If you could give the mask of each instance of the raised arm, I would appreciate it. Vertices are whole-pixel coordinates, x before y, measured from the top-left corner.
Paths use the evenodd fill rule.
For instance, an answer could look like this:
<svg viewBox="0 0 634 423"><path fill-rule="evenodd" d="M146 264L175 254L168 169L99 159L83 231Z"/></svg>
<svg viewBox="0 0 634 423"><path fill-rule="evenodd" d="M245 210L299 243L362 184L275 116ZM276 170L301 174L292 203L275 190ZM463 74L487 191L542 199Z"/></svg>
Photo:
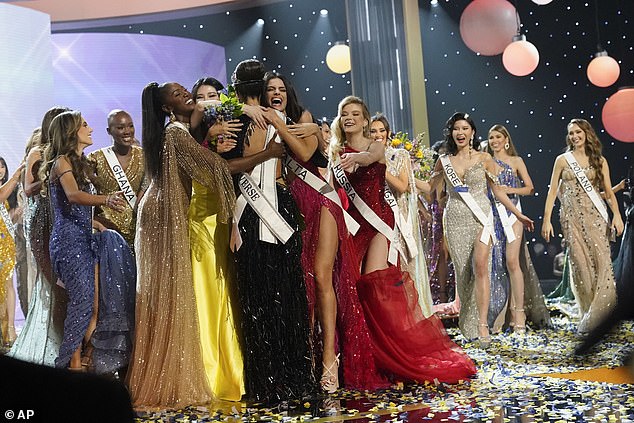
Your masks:
<svg viewBox="0 0 634 423"><path fill-rule="evenodd" d="M16 188L20 180L22 172L25 166L23 162L15 171L12 176L12 177L8 179L6 183L0 186L0 203L4 203L8 199L11 194Z"/></svg>
<svg viewBox="0 0 634 423"><path fill-rule="evenodd" d="M26 160L26 169L24 183L24 190L27 197L31 197L39 193L41 189L41 182L37 176L38 171L42 160L42 151L40 147L35 147L30 150Z"/></svg>
<svg viewBox="0 0 634 423"><path fill-rule="evenodd" d="M549 189L546 199L544 210L541 234L544 239L549 242L551 236L554 236L551 220L552 211L556 199L562 172L564 167L565 158L561 154L555 161L551 177Z"/></svg>

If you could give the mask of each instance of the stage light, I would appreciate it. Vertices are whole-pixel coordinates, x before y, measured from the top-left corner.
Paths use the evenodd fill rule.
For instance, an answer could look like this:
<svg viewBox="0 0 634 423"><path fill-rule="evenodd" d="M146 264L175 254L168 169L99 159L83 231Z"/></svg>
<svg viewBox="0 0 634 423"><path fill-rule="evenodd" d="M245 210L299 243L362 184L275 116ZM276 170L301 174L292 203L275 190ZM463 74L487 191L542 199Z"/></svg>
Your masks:
<svg viewBox="0 0 634 423"><path fill-rule="evenodd" d="M602 113L602 119L604 127L609 134L616 139L623 142L634 143L634 127L632 123L634 120L634 110L632 106L634 103L634 87L622 87L608 99L603 108Z"/></svg>
<svg viewBox="0 0 634 423"><path fill-rule="evenodd" d="M430 3L431 6L434 7L438 6L438 0L431 0Z"/></svg>
<svg viewBox="0 0 634 423"><path fill-rule="evenodd" d="M265 21L261 18L260 18L256 21L257 25L261 26L264 25Z"/></svg>
<svg viewBox="0 0 634 423"><path fill-rule="evenodd" d="M587 70L587 76L591 83L599 87L607 87L613 84L618 80L620 73L620 68L618 63L614 58L610 57L605 50L596 53L594 59L589 64Z"/></svg>
<svg viewBox="0 0 634 423"><path fill-rule="evenodd" d="M323 16L327 16L328 14L328 10L326 9L321 9L320 11L320 15Z"/></svg>
<svg viewBox="0 0 634 423"><path fill-rule="evenodd" d="M349 46L342 41L337 41L334 46L329 49L326 56L326 62L329 69L334 72L340 74L345 74L351 70L351 65L350 50Z"/></svg>
<svg viewBox="0 0 634 423"><path fill-rule="evenodd" d="M552 0L532 0L533 2L534 3L538 5L546 5L552 2Z"/></svg>
<svg viewBox="0 0 634 423"><path fill-rule="evenodd" d="M513 38L513 42L507 46L503 53L503 65L508 72L516 76L525 76L533 72L536 68L539 62L539 53L536 47L531 43L527 41L525 35L518 35Z"/></svg>

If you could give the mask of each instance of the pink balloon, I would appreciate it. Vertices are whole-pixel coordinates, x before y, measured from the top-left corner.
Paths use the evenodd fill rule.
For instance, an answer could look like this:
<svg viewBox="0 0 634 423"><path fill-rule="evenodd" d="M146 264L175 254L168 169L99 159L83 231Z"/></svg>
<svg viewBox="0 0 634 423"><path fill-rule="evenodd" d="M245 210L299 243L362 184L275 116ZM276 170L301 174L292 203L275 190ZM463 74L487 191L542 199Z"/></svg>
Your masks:
<svg viewBox="0 0 634 423"><path fill-rule="evenodd" d="M613 58L607 55L607 52L603 51L596 54L595 58L589 63L587 70L587 76L591 83L599 87L607 87L613 84L618 80L620 73L620 67L617 61Z"/></svg>
<svg viewBox="0 0 634 423"><path fill-rule="evenodd" d="M517 34L518 27L515 7L506 0L473 0L465 9L461 15L460 24L460 33L463 40L469 49L477 53L487 56L492 56L500 54L512 41L513 36Z"/></svg>
<svg viewBox="0 0 634 423"><path fill-rule="evenodd" d="M539 53L536 47L531 43L525 40L527 39L523 35L517 40L508 45L504 51L502 59L505 69L510 73L516 76L525 76L533 72L536 68L539 62Z"/></svg>
<svg viewBox="0 0 634 423"><path fill-rule="evenodd" d="M634 87L623 87L610 97L605 104L602 111L602 118L603 124L607 132L614 138L620 141L630 143L634 142L634 127L631 122L634 122Z"/></svg>

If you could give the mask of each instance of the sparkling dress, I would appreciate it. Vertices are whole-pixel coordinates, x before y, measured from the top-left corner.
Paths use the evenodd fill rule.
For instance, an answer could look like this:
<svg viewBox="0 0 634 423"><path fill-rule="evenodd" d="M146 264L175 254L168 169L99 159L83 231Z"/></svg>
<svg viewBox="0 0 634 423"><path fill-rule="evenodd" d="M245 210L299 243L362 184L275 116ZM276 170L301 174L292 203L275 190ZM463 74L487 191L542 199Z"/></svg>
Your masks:
<svg viewBox="0 0 634 423"><path fill-rule="evenodd" d="M411 167L411 161L409 153L405 150L388 147L385 152L387 169L393 176L398 177L404 168L408 176L408 191L401 194L394 193L398 204L399 210L405 220L409 218L413 231L413 235L416 243L418 254L410 260L401 254L400 258L400 262L402 270L406 270L412 276L418 296L419 304L424 316L427 317L433 313L432 308L433 302L431 294L427 264L425 258L425 252L423 244L423 235L418 213L418 198L415 185L414 176ZM407 249L403 236L400 233L398 241L401 247L401 251L406 251Z"/></svg>
<svg viewBox="0 0 634 423"><path fill-rule="evenodd" d="M618 298L634 298L633 292L634 288L634 228L632 228L632 223L634 219L634 203L632 200L632 190L629 191L629 197L626 193L625 228L622 237L619 252L613 263L614 271L617 287Z"/></svg>
<svg viewBox="0 0 634 423"><path fill-rule="evenodd" d="M208 381L214 396L222 400L239 401L244 393L243 361L237 329L236 313L235 272L232 255L229 249L230 228L228 224L218 221L217 216L219 209L218 200L213 190L193 180L192 196L188 214L193 280L198 313L199 331L201 341L203 362Z"/></svg>
<svg viewBox="0 0 634 423"><path fill-rule="evenodd" d="M445 173L445 181L449 198L445 207L443 224L450 254L454 265L457 290L461 305L459 320L459 328L466 339L474 339L478 337L478 314L475 291L475 272L473 266L473 252L475 243L479 241L483 226L452 186ZM483 162L479 162L466 170L463 179L474 199L487 216L491 212L491 204L487 194L488 187L486 173ZM489 257L489 270L491 266Z"/></svg>
<svg viewBox="0 0 634 423"><path fill-rule="evenodd" d="M279 242L274 244L260 240L260 219L252 207L247 205L237 225L243 242L235 254L239 305L241 311L240 330L243 337L244 376L247 399L262 402L277 402L292 399L298 399L316 393L317 387L312 365L309 343L310 335L306 289L301 261L302 245L301 229L303 222L298 208L293 199L289 188L278 181L276 185L277 197L277 208L281 217L290 225L294 232L285 244ZM243 115L244 129L237 140L237 147L222 155L229 160L243 155L244 145L248 144L253 123ZM240 178L239 174L235 176L236 181Z"/></svg>
<svg viewBox="0 0 634 423"><path fill-rule="evenodd" d="M439 318L433 315L426 319L421 310L413 280L408 273L400 270L397 266L389 265L387 269L378 270L361 275L357 284L358 293L370 334L373 356L376 365L389 379L420 382L438 380L443 382L452 383L467 379L476 372L474 364L462 350L449 339ZM394 216L384 197L386 165L376 162L347 175L356 192L373 211L390 227L394 227ZM362 216L351 201L349 213L361 226L353 240L356 252L357 266L360 268L371 241L377 234L377 230ZM345 152L357 152L347 146Z"/></svg>
<svg viewBox="0 0 634 423"><path fill-rule="evenodd" d="M513 242L522 242L520 249L520 265L524 280L524 308L527 319L536 328L551 327L550 315L544 301L544 296L525 241L523 235L522 238ZM496 311L503 310L507 302L502 296L494 295L499 291L494 291L493 287L498 285L495 281L506 279L505 287L510 287L508 272L506 268L506 237L497 208L493 208L497 241L493 246L492 253L492 279L491 300L489 309L489 320ZM494 159L502 169L498 175L498 184L521 189L522 183L511 166L500 160ZM508 195L515 206L519 203L519 195ZM496 204L491 193L492 206ZM511 212L506 210L507 216L511 216ZM490 319L488 325L493 326L493 322ZM507 298L511 294L508 290Z"/></svg>
<svg viewBox="0 0 634 423"><path fill-rule="evenodd" d="M14 239L6 225L3 218L0 218L0 302L0 306L2 306L4 311L0 315L1 330L0 333L6 342L6 338L8 321L7 311L5 306L7 293L6 290L6 281L11 277L12 277L16 259L16 252ZM5 207L8 214L8 201L4 204L0 204L0 207Z"/></svg>
<svg viewBox="0 0 634 423"><path fill-rule="evenodd" d="M304 217L305 227L302 233L302 265L306 282L306 292L308 300L309 316L314 316L316 299L314 265L319 233L321 208L326 207L336 221L339 240L339 247L333 269L333 284L337 301L337 335L342 356L343 384L349 389L374 389L388 386L387 380L379 374L374 363L369 333L361 305L358 298L356 283L360 276L358 270L352 238L348 232L341 208L316 191L299 178L294 178L289 187L300 211ZM321 178L318 168L311 162L302 162L295 158L302 166Z"/></svg>
<svg viewBox="0 0 634 423"><path fill-rule="evenodd" d="M428 246L426 250L429 273L431 295L434 304L439 304L443 302L449 302L455 300L455 274L453 264L450 257L446 260L444 256L444 245L445 241L443 227L443 220L444 208L435 197L430 204L430 210L432 218L429 229ZM441 266L445 267L446 280L442 284L440 278L441 272ZM444 292L440 291L444 288Z"/></svg>
<svg viewBox="0 0 634 423"><path fill-rule="evenodd" d="M218 219L227 222L234 204L234 196L227 164L215 154L199 146L182 124L169 124L165 131L160 173L151 180L149 187L139 204L135 242L138 277L134 350L128 374L128 383L134 407L178 408L210 401L212 397L202 357L196 301L192 273L188 220L189 198L193 179L211 189L218 200Z"/></svg>
<svg viewBox="0 0 634 423"><path fill-rule="evenodd" d="M88 159L95 163L95 175L91 180L95 187L97 193L106 195L121 191L117 181L102 149L89 153ZM135 211L126 203L125 211L121 212L107 207L100 208L96 210L96 216L102 217L108 221L113 223L115 230L121 234L132 248L134 245L134 239L136 227L136 220ZM142 148L133 145L130 152L131 156L127 167L123 169L128 179L130 186L135 194L141 190L144 180L144 158Z"/></svg>
<svg viewBox="0 0 634 423"><path fill-rule="evenodd" d="M607 313L616 305L616 291L607 233L608 225L578 182L572 170L567 165L562 172L559 190L559 198L561 203L560 218L562 229L568 246L574 294L580 310L581 318L578 327L579 332L587 332L598 324ZM592 181L596 171L590 167L584 169L586 176Z"/></svg>
<svg viewBox="0 0 634 423"><path fill-rule="evenodd" d="M33 278L34 284L29 301L25 323L9 354L13 357L21 360L53 367L58 354L62 339L64 321L66 313L67 296L65 290L54 282L58 279L50 271L50 254L43 254L44 249L48 250L50 235L50 210L48 198L37 195L27 199L27 205L24 216L25 222L25 236L27 243L27 260L32 265L29 270L29 279Z"/></svg>
<svg viewBox="0 0 634 423"><path fill-rule="evenodd" d="M117 232L109 230L96 234L92 234L92 207L70 203L61 185L60 176L50 182L50 199L52 207L53 226L49 247L53 268L66 290L69 299L64 327L63 337L58 356L55 361L56 367L68 367L71 356L82 343L92 315L95 291L95 264L99 264L99 298L97 324L90 340L94 348L92 357L96 373L102 374L116 371L127 366L132 345L134 290L136 283L136 273L131 252L126 242ZM92 185L88 184L83 190L89 193L95 192Z"/></svg>

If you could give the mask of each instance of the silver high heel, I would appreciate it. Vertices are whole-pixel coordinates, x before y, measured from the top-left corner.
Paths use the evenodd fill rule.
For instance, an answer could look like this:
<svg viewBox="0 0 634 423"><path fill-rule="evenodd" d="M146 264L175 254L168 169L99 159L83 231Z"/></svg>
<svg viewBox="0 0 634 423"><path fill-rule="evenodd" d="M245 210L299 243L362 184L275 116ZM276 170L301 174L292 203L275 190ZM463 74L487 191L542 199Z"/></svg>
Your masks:
<svg viewBox="0 0 634 423"><path fill-rule="evenodd" d="M488 324L483 323L479 323L477 327L485 327L487 330L487 335L485 336L478 336L477 340L479 347L485 350L491 345L492 339L490 335L489 330Z"/></svg>
<svg viewBox="0 0 634 423"><path fill-rule="evenodd" d="M323 371L320 383L322 390L327 393L330 394L334 393L339 387L338 373L339 363L339 353L332 362L328 365L323 364Z"/></svg>

